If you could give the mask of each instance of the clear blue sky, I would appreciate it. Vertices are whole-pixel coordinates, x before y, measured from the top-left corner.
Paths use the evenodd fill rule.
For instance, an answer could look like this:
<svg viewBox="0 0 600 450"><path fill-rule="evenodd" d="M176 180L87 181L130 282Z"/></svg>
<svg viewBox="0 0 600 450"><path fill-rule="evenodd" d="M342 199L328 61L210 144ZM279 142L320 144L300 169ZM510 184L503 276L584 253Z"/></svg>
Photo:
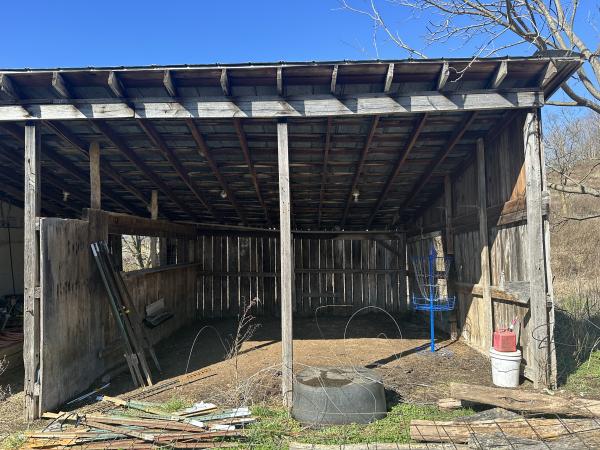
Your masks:
<svg viewBox="0 0 600 450"><path fill-rule="evenodd" d="M0 54L0 66L6 68L170 64L293 60L376 59L377 55L372 44L372 28L367 18L347 11L342 11L337 0L266 0L262 1L222 0L159 1L153 0L31 0L27 1L4 1L2 7L3 23L2 27L3 45ZM424 33L423 22L404 17L397 6L391 9L385 0L379 3L389 11L391 26L412 39L414 45L421 46L420 39ZM407 55L380 36L379 58L403 58ZM454 52L448 46L428 51L433 56L470 56L474 50L469 46ZM361 0L354 0L354 4L368 6ZM521 53L532 53L527 49L521 49Z"/></svg>
<svg viewBox="0 0 600 450"><path fill-rule="evenodd" d="M5 0L2 5L3 24L0 32L3 38L0 62L1 68L43 68L132 65L217 63L362 59L387 59L408 57L381 32L378 39L378 52L374 50L372 24L368 18L342 9L338 0L187 0L41 0L13 1ZM426 14L417 19L387 0L377 0L390 28L398 31L413 46L423 50L426 23L432 18ZM579 30L592 49L598 46L598 27L588 19L595 0L582 0ZM477 50L476 42L461 46L455 43L426 48L429 57L471 57ZM528 46L521 46L501 52L505 54L529 55L535 50ZM348 0L356 7L369 8L367 0ZM598 11L592 10L592 19L597 19Z"/></svg>

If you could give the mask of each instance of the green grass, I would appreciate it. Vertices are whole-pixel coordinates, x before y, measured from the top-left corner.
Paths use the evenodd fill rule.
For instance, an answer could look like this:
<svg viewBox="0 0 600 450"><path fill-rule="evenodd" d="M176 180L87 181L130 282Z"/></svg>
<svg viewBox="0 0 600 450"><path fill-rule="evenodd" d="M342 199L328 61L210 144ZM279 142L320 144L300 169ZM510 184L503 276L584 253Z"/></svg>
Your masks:
<svg viewBox="0 0 600 450"><path fill-rule="evenodd" d="M21 432L14 432L6 437L0 444L0 448L4 450L15 450L20 448L24 444L26 440L26 436Z"/></svg>
<svg viewBox="0 0 600 450"><path fill-rule="evenodd" d="M157 405L159 409L164 411L166 413L173 413L185 408L192 406L191 402L185 400L179 397L173 397L167 401Z"/></svg>
<svg viewBox="0 0 600 450"><path fill-rule="evenodd" d="M572 373L568 377L565 384L565 388L573 392L584 395L589 395L600 396L600 350L592 353L587 361L584 362Z"/></svg>
<svg viewBox="0 0 600 450"><path fill-rule="evenodd" d="M290 441L317 444L353 444L375 442L406 443L410 442L409 426L412 419L448 420L458 417L470 415L475 412L470 409L461 409L453 411L441 411L435 406L407 404L400 404L393 407L385 418L367 425L355 425L329 426L316 429L305 428L289 416L285 410L281 409L262 407L253 408L253 413L258 419L257 423L249 427L247 447L258 450L271 450L287 448Z"/></svg>

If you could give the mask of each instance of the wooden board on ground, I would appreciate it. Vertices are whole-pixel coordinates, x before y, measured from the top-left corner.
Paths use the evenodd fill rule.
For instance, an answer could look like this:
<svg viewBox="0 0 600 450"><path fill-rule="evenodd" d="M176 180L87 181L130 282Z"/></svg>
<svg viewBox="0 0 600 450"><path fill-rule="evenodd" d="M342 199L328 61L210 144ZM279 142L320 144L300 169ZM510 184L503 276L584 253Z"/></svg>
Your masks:
<svg viewBox="0 0 600 450"><path fill-rule="evenodd" d="M543 441L556 439L561 437L575 434L581 438L585 448L598 448L594 445L600 445L600 425L595 419L558 419L522 418L520 419L499 419L475 421L470 422L461 420L449 421L413 420L410 425L410 435L413 440L424 442L448 442L456 444L467 443L473 434L479 434L494 435L498 433L503 435Z"/></svg>
<svg viewBox="0 0 600 450"><path fill-rule="evenodd" d="M571 416L592 417L600 417L600 401L581 398L570 399L528 391L512 389L488 387L466 384L450 383L450 391L453 398L484 404L498 406L503 408L521 412L551 414L558 414Z"/></svg>

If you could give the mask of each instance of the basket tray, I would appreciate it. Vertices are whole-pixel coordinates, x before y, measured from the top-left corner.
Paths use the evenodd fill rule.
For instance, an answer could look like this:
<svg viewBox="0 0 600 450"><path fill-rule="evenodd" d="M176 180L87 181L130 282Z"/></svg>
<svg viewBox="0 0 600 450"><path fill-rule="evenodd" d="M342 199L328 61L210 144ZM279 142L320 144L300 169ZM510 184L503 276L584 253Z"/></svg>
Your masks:
<svg viewBox="0 0 600 450"><path fill-rule="evenodd" d="M456 297L454 296L439 298L435 298L432 306L430 299L424 297L412 296L411 306L413 310L424 310L429 311L433 309L433 311L449 311L454 309Z"/></svg>

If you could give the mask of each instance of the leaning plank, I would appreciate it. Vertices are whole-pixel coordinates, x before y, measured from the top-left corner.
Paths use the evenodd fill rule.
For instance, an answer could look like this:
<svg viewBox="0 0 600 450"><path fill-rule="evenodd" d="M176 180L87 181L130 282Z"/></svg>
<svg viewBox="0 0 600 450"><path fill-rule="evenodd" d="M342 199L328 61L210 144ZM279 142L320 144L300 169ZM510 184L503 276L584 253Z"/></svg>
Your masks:
<svg viewBox="0 0 600 450"><path fill-rule="evenodd" d="M450 391L453 398L484 404L498 406L503 408L522 412L533 413L556 414L586 417L600 417L600 401L581 398L568 399L561 397L546 395L528 391L499 388L456 383L450 383Z"/></svg>
<svg viewBox="0 0 600 450"><path fill-rule="evenodd" d="M269 118L342 116L394 114L530 108L542 107L544 103L544 93L533 90L516 90L507 92L465 91L450 93L444 93L427 91L395 96L379 93L353 94L338 98L332 95L320 95L290 96L284 100L278 96L257 96L232 98L223 96L215 97L187 98L181 101L169 100L158 98L131 99L127 104L115 98L95 100L80 99L75 102L60 102L41 104L0 105L0 121L41 120L115 119L122 118L172 119L193 118Z"/></svg>
<svg viewBox="0 0 600 450"><path fill-rule="evenodd" d="M412 420L410 426L410 435L413 440L424 442L436 442L467 443L473 434L495 435L499 433L503 435L543 441L556 439L565 436L576 434L582 438L587 443L600 442L600 427L597 421L592 419L558 419L522 418L520 419L501 419L465 422L459 420L451 421Z"/></svg>

